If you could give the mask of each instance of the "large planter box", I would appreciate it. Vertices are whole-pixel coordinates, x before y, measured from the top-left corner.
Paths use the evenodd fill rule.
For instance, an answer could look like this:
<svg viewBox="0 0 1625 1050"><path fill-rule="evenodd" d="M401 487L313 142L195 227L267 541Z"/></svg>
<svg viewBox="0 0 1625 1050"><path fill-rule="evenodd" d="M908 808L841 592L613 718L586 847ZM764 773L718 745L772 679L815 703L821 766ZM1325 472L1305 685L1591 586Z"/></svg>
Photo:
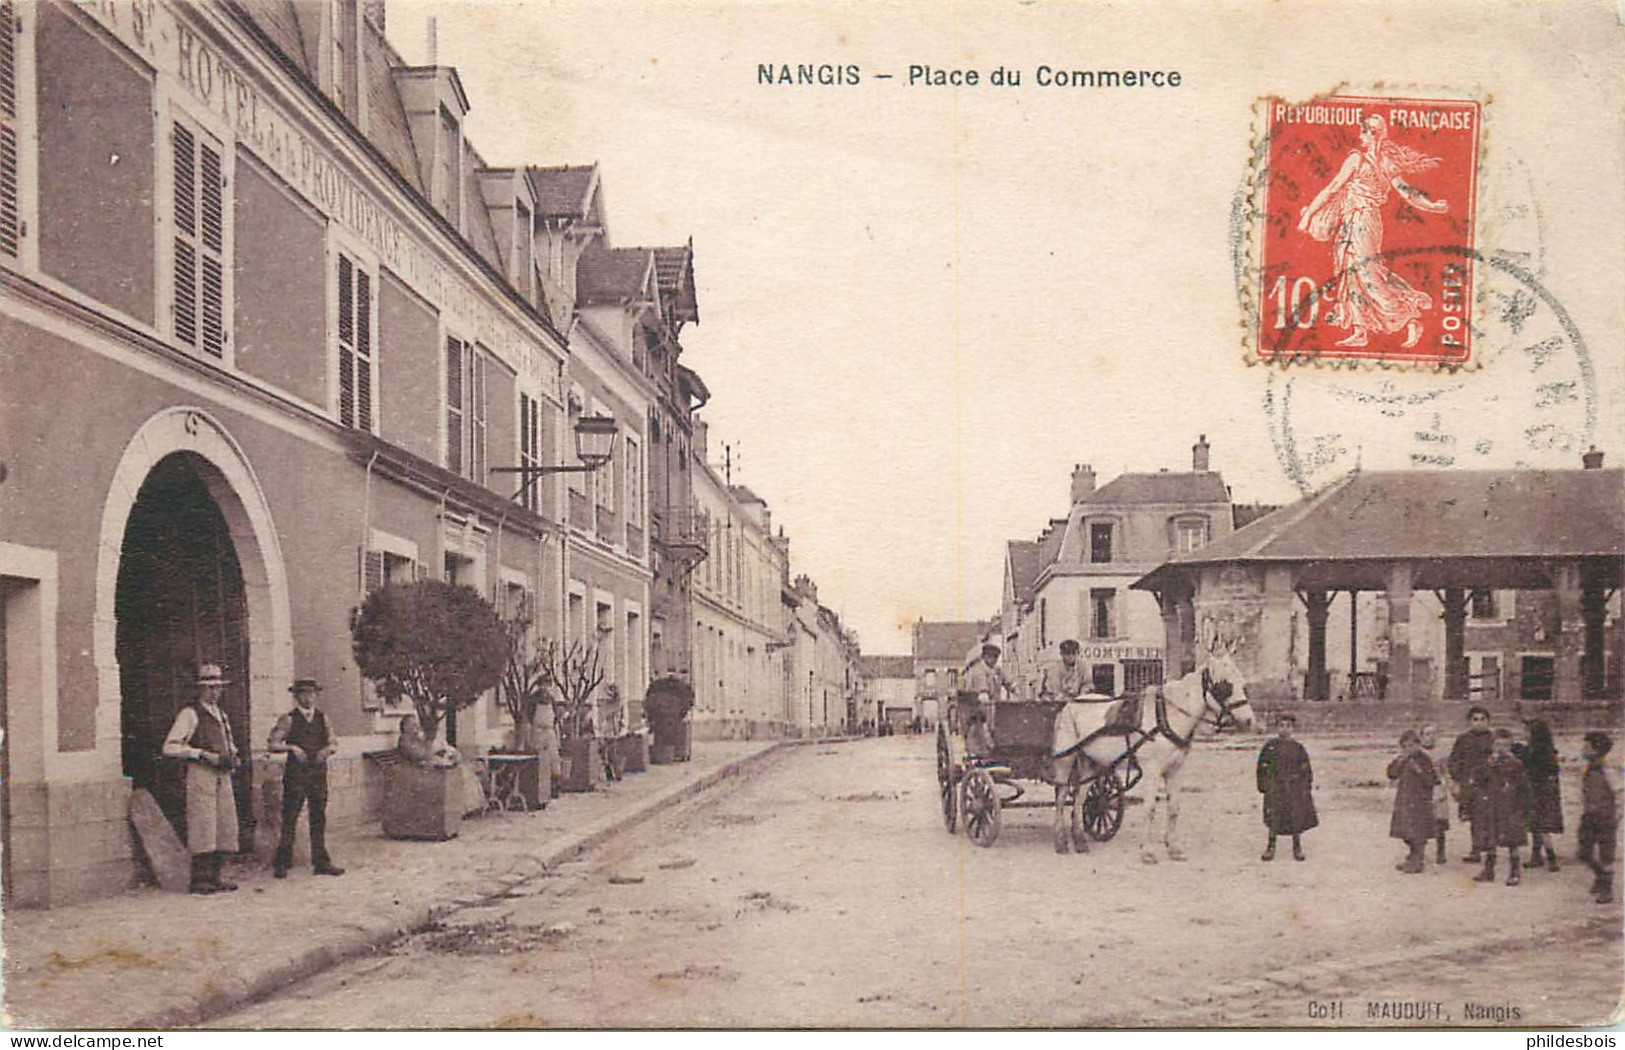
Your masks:
<svg viewBox="0 0 1625 1050"><path fill-rule="evenodd" d="M458 767L440 768L424 767L400 759L385 767L385 795L382 818L383 833L389 838L441 841L455 836L462 816L462 770Z"/></svg>
<svg viewBox="0 0 1625 1050"><path fill-rule="evenodd" d="M616 741L616 745L621 749L623 772L643 772L647 769L649 758L649 749L647 737L642 733L634 733L623 736Z"/></svg>
<svg viewBox="0 0 1625 1050"><path fill-rule="evenodd" d="M692 723L685 718L679 721L658 721L653 723L654 739L651 751L651 760L657 764L665 764L690 760L692 748Z"/></svg>
<svg viewBox="0 0 1625 1050"><path fill-rule="evenodd" d="M562 791L579 793L593 791L603 780L603 756L597 738L576 738L562 742L561 753L567 768L560 786Z"/></svg>

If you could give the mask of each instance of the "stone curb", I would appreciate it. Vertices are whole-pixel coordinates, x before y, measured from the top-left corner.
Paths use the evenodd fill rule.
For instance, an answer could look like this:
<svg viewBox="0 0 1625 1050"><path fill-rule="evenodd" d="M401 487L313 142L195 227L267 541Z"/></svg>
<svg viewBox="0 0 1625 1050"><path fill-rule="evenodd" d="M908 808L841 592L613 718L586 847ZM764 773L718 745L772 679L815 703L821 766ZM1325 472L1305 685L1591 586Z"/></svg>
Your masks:
<svg viewBox="0 0 1625 1050"><path fill-rule="evenodd" d="M268 962L260 971L246 976L222 976L220 983L187 1001L122 1025L129 1030L169 1030L201 1027L215 1018L402 937L418 932L450 915L483 904L600 845L623 832L731 778L786 748L839 742L833 739L775 741L761 750L726 762L692 781L675 785L618 813L611 814L585 830L565 836L562 841L539 854L525 853L515 858L536 866L529 874L497 879L499 884L469 897L418 909L403 920L399 917L387 922L350 927L286 960Z"/></svg>

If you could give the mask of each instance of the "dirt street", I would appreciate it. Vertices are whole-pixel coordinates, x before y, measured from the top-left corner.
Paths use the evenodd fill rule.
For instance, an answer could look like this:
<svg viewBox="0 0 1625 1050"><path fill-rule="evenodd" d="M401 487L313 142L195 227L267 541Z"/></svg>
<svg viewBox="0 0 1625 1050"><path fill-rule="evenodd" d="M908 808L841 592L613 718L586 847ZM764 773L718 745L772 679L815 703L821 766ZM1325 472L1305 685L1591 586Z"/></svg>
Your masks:
<svg viewBox="0 0 1625 1050"><path fill-rule="evenodd" d="M736 780L487 905L214 1022L219 1027L974 1027L1488 1025L1523 1027L1602 1024L1617 1015L1625 974L1619 905L1598 906L1584 893L1591 874L1572 860L1577 777L1564 782L1571 832L1560 842L1563 871L1530 873L1520 887L1471 882L1464 830L1453 830L1448 863L1413 877L1394 872L1404 846L1386 837L1392 793L1383 776L1390 748L1308 737L1322 826L1305 836L1308 860L1265 863L1252 766L1260 738L1202 741L1187 763L1180 840L1190 860L1143 865L1139 849L1147 806L1130 806L1122 833L1083 857L1052 852L1048 810L1010 810L991 850L944 832L938 807L932 738L923 735L789 749Z"/></svg>

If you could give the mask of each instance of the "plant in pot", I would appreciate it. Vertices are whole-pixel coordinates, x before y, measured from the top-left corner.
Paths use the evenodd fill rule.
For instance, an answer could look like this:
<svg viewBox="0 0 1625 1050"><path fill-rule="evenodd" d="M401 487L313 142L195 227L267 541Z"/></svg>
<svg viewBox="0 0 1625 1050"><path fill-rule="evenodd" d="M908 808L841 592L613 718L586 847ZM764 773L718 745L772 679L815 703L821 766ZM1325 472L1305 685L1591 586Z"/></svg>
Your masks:
<svg viewBox="0 0 1625 1050"><path fill-rule="evenodd" d="M556 702L560 735L561 769L561 790L580 792L593 791L603 776L603 760L594 724L595 693L605 677L599 647L576 641L567 646L550 640L540 648L544 671Z"/></svg>
<svg viewBox="0 0 1625 1050"><path fill-rule="evenodd" d="M507 656L498 692L502 703L513 725L501 752L518 756L536 756L536 761L519 765L517 784L528 808L543 808L552 796L554 779L558 771L559 743L544 653L544 643L538 638L528 617L518 617L504 622L508 643Z"/></svg>
<svg viewBox="0 0 1625 1050"><path fill-rule="evenodd" d="M508 635L492 604L472 589L433 579L387 585L372 592L351 615L352 649L360 671L390 704L409 700L413 711L402 719L398 760L388 766L383 824L390 837L440 839L454 836L461 813L461 772L456 749L436 743L441 723L499 684L508 656Z"/></svg>
<svg viewBox="0 0 1625 1050"><path fill-rule="evenodd" d="M689 760L690 751L688 715L694 705L694 691L688 683L675 675L667 675L653 681L647 690L644 703L645 715L655 736L649 759L658 764Z"/></svg>

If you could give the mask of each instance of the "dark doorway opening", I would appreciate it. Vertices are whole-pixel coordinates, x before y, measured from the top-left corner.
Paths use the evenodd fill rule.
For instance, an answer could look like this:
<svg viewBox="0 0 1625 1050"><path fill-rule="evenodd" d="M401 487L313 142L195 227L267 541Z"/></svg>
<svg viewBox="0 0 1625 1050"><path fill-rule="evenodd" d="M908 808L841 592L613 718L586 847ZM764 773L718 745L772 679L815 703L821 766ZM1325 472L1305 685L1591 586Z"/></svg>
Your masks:
<svg viewBox="0 0 1625 1050"><path fill-rule="evenodd" d="M1548 656L1522 656L1521 661L1521 698L1525 700L1551 700L1553 695L1555 672L1555 660Z"/></svg>
<svg viewBox="0 0 1625 1050"><path fill-rule="evenodd" d="M181 836L185 837L184 766L161 756L164 739L177 712L196 698L196 668L203 662L220 663L229 682L222 701L240 755L250 755L248 691L249 661L246 600L242 572L226 520L203 478L214 468L192 453L175 453L158 462L143 483L126 526L115 598L116 652L120 670L123 771L136 787L149 790ZM245 762L234 775L242 848L253 849L252 767Z"/></svg>

